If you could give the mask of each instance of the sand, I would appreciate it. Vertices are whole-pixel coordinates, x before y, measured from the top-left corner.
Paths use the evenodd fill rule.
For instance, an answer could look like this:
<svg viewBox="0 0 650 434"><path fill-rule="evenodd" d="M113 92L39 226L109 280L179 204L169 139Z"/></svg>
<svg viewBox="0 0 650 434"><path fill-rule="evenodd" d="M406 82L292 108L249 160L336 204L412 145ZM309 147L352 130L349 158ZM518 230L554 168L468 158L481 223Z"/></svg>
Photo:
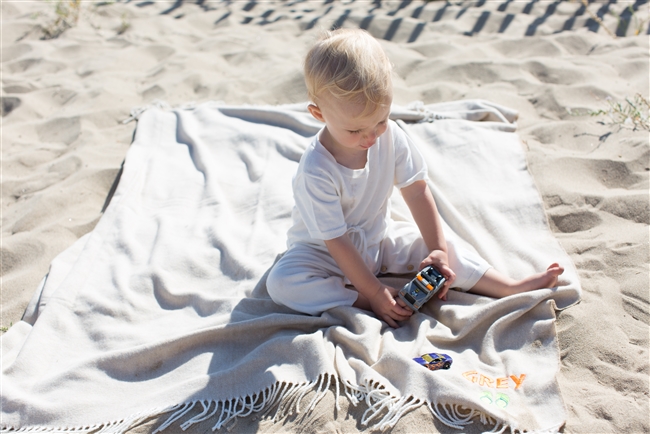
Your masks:
<svg viewBox="0 0 650 434"><path fill-rule="evenodd" d="M649 6L646 2L591 3L587 9L580 1L381 2L360 1L324 2L288 1L82 3L79 8L61 9L56 23L55 2L2 2L2 67L1 266L2 291L1 324L4 330L18 321L53 258L96 225L131 140L136 123L123 123L133 108L161 100L173 106L217 100L233 104L282 104L307 100L301 73L301 58L321 30L334 26L363 27L380 40L395 66L395 103L403 105L416 100L430 103L469 98L482 98L520 110L519 132L527 153L529 167L545 204L550 226L578 268L584 292L583 302L558 314L557 327L562 360L559 380L567 410L566 432L649 432L649 286L650 154L647 105L636 123L608 110L619 102L624 110L645 105L636 95L649 98ZM319 431L360 431L359 409L334 411L332 398L324 400L312 414L276 424L250 417L239 422L234 432ZM425 408L406 414L392 432L456 432L435 421ZM150 420L132 432L151 432L159 420ZM209 432L211 424L195 428L193 432Z"/></svg>

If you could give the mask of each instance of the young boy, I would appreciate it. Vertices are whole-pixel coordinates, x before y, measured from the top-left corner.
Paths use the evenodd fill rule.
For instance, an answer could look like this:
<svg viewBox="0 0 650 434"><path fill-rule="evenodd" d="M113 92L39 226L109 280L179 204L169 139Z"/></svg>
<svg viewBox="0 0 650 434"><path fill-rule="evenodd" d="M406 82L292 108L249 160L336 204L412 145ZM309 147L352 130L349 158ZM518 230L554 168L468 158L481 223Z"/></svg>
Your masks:
<svg viewBox="0 0 650 434"><path fill-rule="evenodd" d="M444 300L450 287L498 298L525 291L554 286L563 268L554 263L544 272L516 281L494 270L482 259L460 249L445 239L434 199L427 185L427 168L420 153L402 130L388 118L392 101L391 64L377 41L364 31L341 29L326 34L308 53L305 64L305 77L310 100L309 111L318 120L325 123L303 155L293 182L295 205L292 215L293 224L288 233L288 250L270 272L267 282L268 292L274 301L298 311L314 315L336 306L350 305L371 311L394 328L413 313L397 295L398 289L383 285L376 276L380 273L406 274L431 264L445 276L446 282L438 296ZM389 199L395 185L399 189L417 225L390 220Z"/></svg>

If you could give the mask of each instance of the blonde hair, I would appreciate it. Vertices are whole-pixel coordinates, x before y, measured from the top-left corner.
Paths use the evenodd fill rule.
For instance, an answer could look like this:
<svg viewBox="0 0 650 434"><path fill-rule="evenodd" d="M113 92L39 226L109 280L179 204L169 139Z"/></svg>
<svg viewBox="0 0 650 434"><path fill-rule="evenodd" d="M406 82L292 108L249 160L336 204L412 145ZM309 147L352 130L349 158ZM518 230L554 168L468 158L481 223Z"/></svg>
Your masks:
<svg viewBox="0 0 650 434"><path fill-rule="evenodd" d="M306 85L309 97L316 105L324 92L328 92L337 99L358 104L365 106L364 113L370 110L374 110L389 103L392 97L391 64L380 44L370 34L360 29L340 29L333 31L328 31L311 49L306 56L304 68Z"/></svg>

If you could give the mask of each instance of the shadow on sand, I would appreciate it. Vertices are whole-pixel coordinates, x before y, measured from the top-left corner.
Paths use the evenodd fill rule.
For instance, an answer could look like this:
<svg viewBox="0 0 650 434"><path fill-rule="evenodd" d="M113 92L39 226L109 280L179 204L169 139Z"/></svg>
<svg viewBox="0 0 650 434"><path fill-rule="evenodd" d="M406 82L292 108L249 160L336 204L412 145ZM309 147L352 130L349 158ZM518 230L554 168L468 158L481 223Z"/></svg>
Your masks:
<svg viewBox="0 0 650 434"><path fill-rule="evenodd" d="M599 31L606 16L614 16L618 23L616 29L607 29L620 37L635 34L650 34L650 24L647 19L639 19L638 11L650 0L588 0L589 10L583 1L556 0L552 2L541 0L530 0L523 2L513 0L431 1L404 0L400 1L362 0L351 0L343 4L330 0L316 2L305 0L294 0L281 3L267 3L261 0L240 1L232 0L211 1L207 0L177 0L159 13L179 20L185 17L184 6L200 7L205 11L221 11L214 23L218 25L230 18L239 24L264 26L284 20L295 20L305 32L315 28L357 27L370 31L375 37L391 41L416 42L427 24L455 22L468 29L462 33L468 36L490 32L507 33L518 20L526 24L517 26L525 28L521 36L535 36L542 25L556 33L586 28L594 33ZM153 1L124 0L142 8L154 5Z"/></svg>

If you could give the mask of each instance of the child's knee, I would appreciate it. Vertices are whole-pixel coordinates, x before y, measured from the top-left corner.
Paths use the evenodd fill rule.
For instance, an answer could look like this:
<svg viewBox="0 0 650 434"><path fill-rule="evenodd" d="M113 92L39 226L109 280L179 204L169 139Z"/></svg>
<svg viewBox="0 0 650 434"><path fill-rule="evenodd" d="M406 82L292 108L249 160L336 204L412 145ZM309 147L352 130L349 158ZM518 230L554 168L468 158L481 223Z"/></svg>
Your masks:
<svg viewBox="0 0 650 434"><path fill-rule="evenodd" d="M271 270L267 278L267 291L272 300L277 304L289 307L295 310L302 311L302 309L296 308L295 299L298 294L304 293L304 287L306 280L304 273L299 272L289 264L284 263L280 260Z"/></svg>
<svg viewBox="0 0 650 434"><path fill-rule="evenodd" d="M272 269L267 277L266 285L268 294L274 302L284 305L282 301L285 297L284 291L282 289L287 287L286 276L282 274L280 268L277 263Z"/></svg>

